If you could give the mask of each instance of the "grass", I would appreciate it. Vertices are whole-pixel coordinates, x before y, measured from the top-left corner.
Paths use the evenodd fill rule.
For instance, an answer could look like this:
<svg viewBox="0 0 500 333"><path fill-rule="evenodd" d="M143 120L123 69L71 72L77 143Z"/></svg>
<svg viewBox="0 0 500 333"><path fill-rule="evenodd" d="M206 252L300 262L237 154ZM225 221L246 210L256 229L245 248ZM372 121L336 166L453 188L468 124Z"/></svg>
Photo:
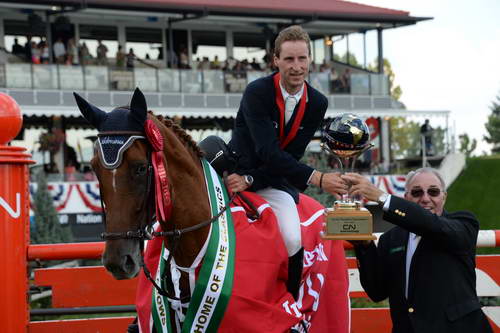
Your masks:
<svg viewBox="0 0 500 333"><path fill-rule="evenodd" d="M494 155L486 157L473 158L467 159L467 165L460 175L448 189L448 196L445 209L449 211L466 210L473 212L480 222L480 229L485 230L489 230L500 229L500 155ZM478 254L500 254L500 248L483 248L478 250Z"/></svg>

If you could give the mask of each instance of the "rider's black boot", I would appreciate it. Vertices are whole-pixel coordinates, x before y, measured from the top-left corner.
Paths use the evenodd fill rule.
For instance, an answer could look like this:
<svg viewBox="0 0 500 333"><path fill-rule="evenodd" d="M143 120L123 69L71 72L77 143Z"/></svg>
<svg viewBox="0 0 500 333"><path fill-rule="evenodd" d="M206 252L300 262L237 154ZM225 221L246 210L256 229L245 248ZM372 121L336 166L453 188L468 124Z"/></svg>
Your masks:
<svg viewBox="0 0 500 333"><path fill-rule="evenodd" d="M288 267L288 273L287 290L291 293L295 300L297 300L301 283L303 264L304 249L302 247L298 252L289 258Z"/></svg>

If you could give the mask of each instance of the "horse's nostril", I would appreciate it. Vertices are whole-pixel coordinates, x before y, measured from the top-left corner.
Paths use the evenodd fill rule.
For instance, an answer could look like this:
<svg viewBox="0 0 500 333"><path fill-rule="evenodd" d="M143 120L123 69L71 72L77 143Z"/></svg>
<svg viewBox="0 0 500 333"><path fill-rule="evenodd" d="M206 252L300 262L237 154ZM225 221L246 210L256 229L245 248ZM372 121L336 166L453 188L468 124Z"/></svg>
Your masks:
<svg viewBox="0 0 500 333"><path fill-rule="evenodd" d="M125 267L126 271L130 271L134 270L135 266L135 263L131 255L126 255L125 260Z"/></svg>

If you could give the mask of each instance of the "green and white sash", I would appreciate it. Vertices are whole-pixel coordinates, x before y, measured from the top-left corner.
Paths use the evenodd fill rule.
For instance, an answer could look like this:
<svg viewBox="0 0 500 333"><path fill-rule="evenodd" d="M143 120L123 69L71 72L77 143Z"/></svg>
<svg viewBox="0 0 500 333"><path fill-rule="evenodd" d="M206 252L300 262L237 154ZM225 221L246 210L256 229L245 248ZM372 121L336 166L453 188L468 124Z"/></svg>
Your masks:
<svg viewBox="0 0 500 333"><path fill-rule="evenodd" d="M207 332L216 332L221 322L232 292L234 273L235 251L235 232L230 209L228 208L211 226L210 237L202 265L183 324L182 333L192 332L196 333ZM229 202L229 198L220 178L207 161L203 159L202 163L213 217L220 213ZM161 296L153 287L152 300L152 314L157 333L171 333L172 329L169 316L169 303L167 297ZM156 278L157 283L161 282L166 269L171 269L166 264L164 257L164 245L162 245L162 252L160 258L160 263ZM160 284L165 288L165 283Z"/></svg>

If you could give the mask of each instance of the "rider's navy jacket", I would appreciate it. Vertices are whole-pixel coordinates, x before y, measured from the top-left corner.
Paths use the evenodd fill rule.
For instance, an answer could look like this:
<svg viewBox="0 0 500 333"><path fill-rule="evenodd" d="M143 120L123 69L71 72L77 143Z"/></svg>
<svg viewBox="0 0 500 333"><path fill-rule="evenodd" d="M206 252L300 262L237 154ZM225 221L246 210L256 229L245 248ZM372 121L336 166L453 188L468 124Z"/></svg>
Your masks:
<svg viewBox="0 0 500 333"><path fill-rule="evenodd" d="M318 91L306 83L307 91L307 102L305 112L296 136L283 150L279 145L280 115L276 101L276 96L273 78L276 73L269 76L255 80L248 85L243 95L236 119L232 139L228 146L239 156L237 174L251 174L254 178L254 183L249 190L256 191L269 186L286 191L292 195L297 202L298 198L298 190L302 191L307 187L307 183L313 171L311 167L299 162L303 155L307 146L322 123L328 104L327 98ZM292 117L285 127L285 136L290 130L300 103L299 102Z"/></svg>

